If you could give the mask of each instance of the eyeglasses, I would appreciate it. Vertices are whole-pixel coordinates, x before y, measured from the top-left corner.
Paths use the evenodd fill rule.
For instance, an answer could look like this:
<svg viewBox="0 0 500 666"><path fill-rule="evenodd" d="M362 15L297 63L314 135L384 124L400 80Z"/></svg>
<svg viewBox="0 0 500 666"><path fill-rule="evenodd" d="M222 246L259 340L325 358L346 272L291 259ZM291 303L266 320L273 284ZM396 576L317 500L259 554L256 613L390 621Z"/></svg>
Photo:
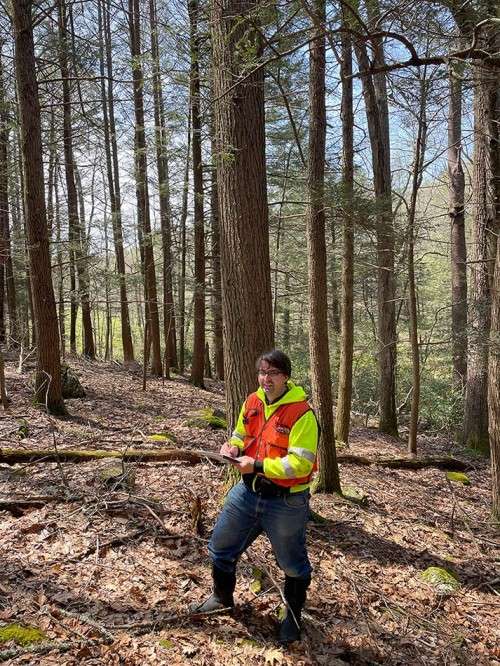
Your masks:
<svg viewBox="0 0 500 666"><path fill-rule="evenodd" d="M263 376L275 377L284 373L278 370L266 370L260 369L258 372L259 376L265 377Z"/></svg>

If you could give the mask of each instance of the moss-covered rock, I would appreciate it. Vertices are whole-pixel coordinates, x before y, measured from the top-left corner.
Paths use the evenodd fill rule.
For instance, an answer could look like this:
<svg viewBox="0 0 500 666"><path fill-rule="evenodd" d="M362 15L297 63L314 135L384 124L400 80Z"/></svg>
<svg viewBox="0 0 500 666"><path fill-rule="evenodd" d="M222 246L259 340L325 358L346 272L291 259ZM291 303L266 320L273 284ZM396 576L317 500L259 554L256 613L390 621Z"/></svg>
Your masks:
<svg viewBox="0 0 500 666"><path fill-rule="evenodd" d="M84 398L86 394L76 373L67 365L62 365L61 369L62 377L62 390L63 398L71 399L72 398Z"/></svg>
<svg viewBox="0 0 500 666"><path fill-rule="evenodd" d="M224 413L220 410L209 408L204 408L199 410L192 412L189 419L185 423L186 426L191 427L217 429L227 430L227 421Z"/></svg>
<svg viewBox="0 0 500 666"><path fill-rule="evenodd" d="M368 496L360 489L350 485L342 486L342 494L344 498L357 504L364 506L368 505Z"/></svg>
<svg viewBox="0 0 500 666"><path fill-rule="evenodd" d="M99 479L104 485L114 490L121 489L128 491L135 489L135 472L130 466L126 465L125 467L117 464L106 467L99 472Z"/></svg>
<svg viewBox="0 0 500 666"><path fill-rule="evenodd" d="M175 443L176 439L174 435L168 432L162 432L160 433L154 433L148 436L148 441L159 443L163 443L170 442Z"/></svg>
<svg viewBox="0 0 500 666"><path fill-rule="evenodd" d="M446 475L447 479L452 482L459 483L466 485L470 485L470 480L468 476L462 472L458 472L448 471Z"/></svg>
<svg viewBox="0 0 500 666"><path fill-rule="evenodd" d="M445 595L451 594L460 588L461 584L457 577L453 573L446 569L438 567L430 567L421 573L421 578L427 583L433 587L438 594Z"/></svg>
<svg viewBox="0 0 500 666"><path fill-rule="evenodd" d="M21 646L26 646L45 641L49 638L42 631L35 627L25 626L16 623L0 626L0 644L6 643L12 641Z"/></svg>

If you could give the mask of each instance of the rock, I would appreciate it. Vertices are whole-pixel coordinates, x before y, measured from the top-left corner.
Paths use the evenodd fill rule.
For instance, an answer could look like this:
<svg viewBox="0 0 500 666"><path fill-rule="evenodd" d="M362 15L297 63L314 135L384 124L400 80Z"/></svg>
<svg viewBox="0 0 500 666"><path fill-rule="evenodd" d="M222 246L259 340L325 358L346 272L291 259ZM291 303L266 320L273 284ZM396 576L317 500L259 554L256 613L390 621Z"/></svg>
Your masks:
<svg viewBox="0 0 500 666"><path fill-rule="evenodd" d="M63 365L61 369L62 371L62 388L63 398L84 398L86 394L76 373L67 365Z"/></svg>
<svg viewBox="0 0 500 666"><path fill-rule="evenodd" d="M108 467L106 467L99 472L99 478L102 483L113 490L123 489L121 490L132 491L135 487L135 472L131 467L126 465L124 466L115 464Z"/></svg>
<svg viewBox="0 0 500 666"><path fill-rule="evenodd" d="M357 504L364 506L368 506L368 496L360 489L350 485L342 486L342 493L343 497Z"/></svg>
<svg viewBox="0 0 500 666"><path fill-rule="evenodd" d="M28 646L34 643L46 641L47 637L42 631L35 627L25 626L14 623L0 627L0 643L5 643L12 641L21 646Z"/></svg>
<svg viewBox="0 0 500 666"><path fill-rule="evenodd" d="M438 567L430 567L421 573L421 578L435 589L436 592L441 595L447 595L451 594L460 588L461 584L455 575L446 569Z"/></svg>
<svg viewBox="0 0 500 666"><path fill-rule="evenodd" d="M220 410L209 408L204 408L199 410L192 412L189 419L185 423L186 426L190 427L217 429L227 430L227 421L224 413Z"/></svg>

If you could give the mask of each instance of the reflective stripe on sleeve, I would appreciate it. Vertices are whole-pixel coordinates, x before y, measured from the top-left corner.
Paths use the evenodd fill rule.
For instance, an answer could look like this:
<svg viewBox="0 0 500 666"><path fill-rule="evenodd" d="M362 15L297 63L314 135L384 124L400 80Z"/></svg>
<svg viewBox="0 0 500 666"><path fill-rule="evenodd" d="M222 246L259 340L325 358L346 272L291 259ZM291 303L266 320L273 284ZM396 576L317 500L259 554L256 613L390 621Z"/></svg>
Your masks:
<svg viewBox="0 0 500 666"><path fill-rule="evenodd" d="M236 438L242 441L244 441L245 436L239 433L235 430L232 434L231 436L232 438Z"/></svg>
<svg viewBox="0 0 500 666"><path fill-rule="evenodd" d="M300 447L289 447L288 452L293 453L309 461L314 463L316 456L314 452L308 449Z"/></svg>
<svg viewBox="0 0 500 666"><path fill-rule="evenodd" d="M288 456L285 457L280 459L284 469L285 473L288 478L295 478L298 476L297 475L293 468L288 459Z"/></svg>

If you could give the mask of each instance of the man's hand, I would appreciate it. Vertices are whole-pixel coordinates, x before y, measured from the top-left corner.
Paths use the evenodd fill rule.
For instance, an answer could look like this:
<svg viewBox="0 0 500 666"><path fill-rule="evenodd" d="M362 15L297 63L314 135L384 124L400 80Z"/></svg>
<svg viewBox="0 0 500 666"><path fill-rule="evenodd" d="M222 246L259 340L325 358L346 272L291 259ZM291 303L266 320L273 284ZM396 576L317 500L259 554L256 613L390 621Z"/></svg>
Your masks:
<svg viewBox="0 0 500 666"><path fill-rule="evenodd" d="M239 462L236 466L241 474L249 474L254 472L254 458L247 456L242 456L238 458Z"/></svg>
<svg viewBox="0 0 500 666"><path fill-rule="evenodd" d="M220 454L228 456L234 458L238 457L240 453L240 449L236 446L234 446L227 442L225 442L222 446L220 450Z"/></svg>

